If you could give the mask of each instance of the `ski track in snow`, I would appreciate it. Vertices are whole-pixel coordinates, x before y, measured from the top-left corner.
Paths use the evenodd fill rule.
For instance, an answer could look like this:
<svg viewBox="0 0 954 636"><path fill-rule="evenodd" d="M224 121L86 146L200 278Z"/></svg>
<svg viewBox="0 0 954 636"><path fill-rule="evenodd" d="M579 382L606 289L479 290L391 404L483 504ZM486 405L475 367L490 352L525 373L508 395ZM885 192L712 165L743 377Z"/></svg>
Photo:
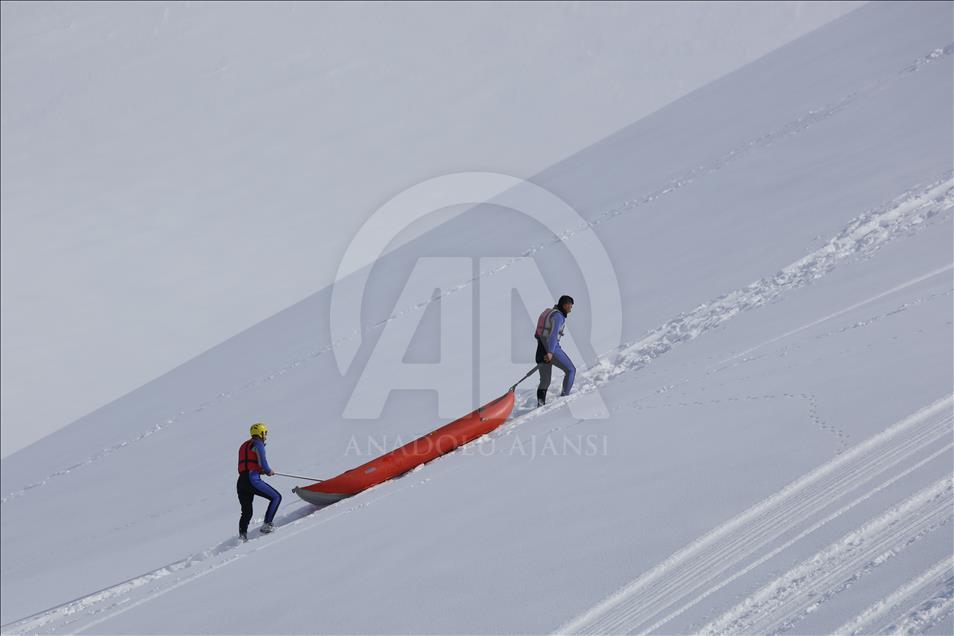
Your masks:
<svg viewBox="0 0 954 636"><path fill-rule="evenodd" d="M347 505L337 504L332 507L316 508L310 505L303 505L276 519L278 530L265 541L260 541L261 535L251 529L249 542L243 543L236 537L146 573L2 626L2 634L80 633L230 564L255 552L262 550L345 515L357 512L382 499L429 482L430 478L410 478L413 472L375 487L347 501ZM262 522L261 517L252 522Z"/></svg>
<svg viewBox="0 0 954 636"><path fill-rule="evenodd" d="M926 65L931 63L944 56L951 55L954 51L954 42L944 47L935 49L930 53L916 60L910 65L903 69L901 73L910 73L919 71Z"/></svg>
<svg viewBox="0 0 954 636"><path fill-rule="evenodd" d="M942 298L950 298L954 293L954 288L943 292L939 292L916 298L908 302L904 303L890 311L863 319L852 324L838 329L819 334L816 338L821 339L844 333L853 330L866 327L882 320L904 312L913 307Z"/></svg>
<svg viewBox="0 0 954 636"><path fill-rule="evenodd" d="M954 396L948 395L925 407L803 476L737 516L711 530L603 600L560 627L556 633L652 633L712 593L763 563L781 551L928 462L950 451ZM841 503L858 492L853 501ZM826 509L839 507L826 515Z"/></svg>
<svg viewBox="0 0 954 636"><path fill-rule="evenodd" d="M724 395L720 398L698 399L694 395L683 392L676 392L677 387L689 383L689 379L684 379L677 385L665 386L632 400L618 403L609 409L611 413L629 409L640 411L676 408L700 407L747 401L790 399L801 399L807 403L809 419L821 430L835 437L838 447L836 454L842 453L852 436L836 425L820 417L816 395L808 392L734 395ZM751 356L747 355L754 350L806 329L883 298L889 294L899 291L937 275L954 269L954 265L948 265L918 277L872 297L826 316L720 362L705 371L708 376L760 360L771 355L783 358L789 355L791 348L787 346L773 352ZM866 327L929 302L954 297L954 288L944 292L936 292L914 298L891 310L870 316L846 326L815 335L814 339L823 339ZM647 400L665 394L673 394L674 401L644 404ZM737 383L764 376L763 371L753 374L734 378L732 382ZM528 395L526 410L535 409L535 395ZM556 432L569 425L560 425L547 432ZM719 384L717 388L724 388L726 384Z"/></svg>
<svg viewBox="0 0 954 636"><path fill-rule="evenodd" d="M948 556L912 580L903 585L884 599L877 602L850 621L837 629L835 633L845 636L853 636L865 634L920 634L948 617L954 607L954 556Z"/></svg>
<svg viewBox="0 0 954 636"><path fill-rule="evenodd" d="M717 591L760 566L783 551L840 516L884 490L895 483L920 469L942 455L949 454L954 447L954 443L949 443L921 460L905 469L826 516L803 530L793 537L781 543L755 561L714 585L707 590L656 623L662 625Z"/></svg>
<svg viewBox="0 0 954 636"><path fill-rule="evenodd" d="M380 485L344 502L316 510L310 506L300 507L277 519L281 531L260 544L256 535L245 545L233 539L115 585L3 626L3 634L32 633L80 633L219 569L254 552L312 529L335 518L365 509L378 500L428 483L430 478L419 479L413 472ZM952 416L943 416L954 404L954 397L948 396L923 409L863 443L842 457L819 468L742 515L775 502L775 515L803 490L812 490L802 497L823 508L834 499L832 490L826 490L830 483L841 480L837 485L838 491L848 492L865 481L896 467L903 467L903 462L928 449L950 429ZM811 532L953 448L954 443L950 443L902 470L775 549L748 569L762 562ZM775 529L783 532L789 517L771 520ZM805 515L803 501L789 516ZM465 451L461 448L433 461L445 461L453 455ZM467 445L481 443L482 438Z"/></svg>
<svg viewBox="0 0 954 636"><path fill-rule="evenodd" d="M809 419L819 430L833 437L837 445L835 455L842 453L850 443L851 435L835 425L827 422L818 413L817 397L813 394L804 392L794 393L733 395L702 400L692 399L686 393L678 393L684 400L649 404L643 404L647 400L673 391L675 386L665 386L635 399L618 403L609 409L610 414L630 409L640 411L663 409L701 407L737 403L747 401L790 399L799 399L804 401ZM561 431L570 426L585 422L585 420L576 420L570 423L558 425L547 430L546 433L553 433ZM535 408L536 399L535 395L528 395L526 410L531 411ZM680 384L690 382L686 379Z"/></svg>
<svg viewBox="0 0 954 636"><path fill-rule="evenodd" d="M887 205L858 216L825 245L786 267L770 278L765 278L704 304L661 325L637 342L622 346L612 363L606 355L601 356L599 363L578 373L578 387L573 394L555 403L549 403L524 417L537 417L577 399L625 373L641 369L676 346L695 339L740 314L776 300L785 292L808 285L823 277L840 264L851 259L869 258L879 249L896 238L914 233L927 225L932 219L945 218L954 211L954 184L949 171L942 179L927 186L910 190ZM510 431L521 423L521 418L504 425L503 430Z"/></svg>
<svg viewBox="0 0 954 636"><path fill-rule="evenodd" d="M939 599L931 599L916 607L911 608L906 614L900 617L896 623L889 626L883 633L892 634L917 635L922 634L928 629L954 616L954 581L947 579L945 591Z"/></svg>
<svg viewBox="0 0 954 636"><path fill-rule="evenodd" d="M744 358L760 348L767 346L859 308L938 275L954 269L954 264L948 264L868 298L780 335L758 344L717 363L716 368L708 370L707 373L718 372L727 367L727 363ZM821 336L816 336L819 338L836 333L841 333L855 327L864 326L875 321L901 313L913 307L937 298L939 294L932 294L925 298L918 298L904 304L895 310L875 317L836 332L829 332Z"/></svg>
<svg viewBox="0 0 954 636"><path fill-rule="evenodd" d="M826 602L930 532L950 522L954 513L954 474L933 484L854 531L847 534L820 552L787 572L700 630L700 634L715 635L750 633L773 634L788 631L800 620Z"/></svg>
<svg viewBox="0 0 954 636"><path fill-rule="evenodd" d="M862 97L871 95L907 74L921 70L926 65L954 54L954 42L944 47L935 49L892 75L848 94L840 100L817 109L813 109L776 129L729 150L711 162L691 168L682 175L647 195L626 201L602 213L578 227L570 229L548 240L536 244L517 257L493 269L481 272L475 277L412 306L396 311L384 319L354 332L352 336L340 339L292 361L270 374L250 381L229 391L225 391L193 408L180 410L131 439L117 443L65 468L57 470L38 481L0 497L0 506L71 472L93 463L176 424L188 415L202 412L236 396L273 381L303 366L312 360L332 351L343 341L378 330L387 323L409 313L422 311L441 298L469 287L482 278L496 273L551 246L566 242L576 235L588 231L607 221L650 203L681 189L759 149L767 147L779 141L799 134L815 125L836 115ZM734 314L757 305L741 306ZM673 321L663 326L660 330L673 326ZM952 195L948 192L948 211ZM928 216L917 221L924 222Z"/></svg>

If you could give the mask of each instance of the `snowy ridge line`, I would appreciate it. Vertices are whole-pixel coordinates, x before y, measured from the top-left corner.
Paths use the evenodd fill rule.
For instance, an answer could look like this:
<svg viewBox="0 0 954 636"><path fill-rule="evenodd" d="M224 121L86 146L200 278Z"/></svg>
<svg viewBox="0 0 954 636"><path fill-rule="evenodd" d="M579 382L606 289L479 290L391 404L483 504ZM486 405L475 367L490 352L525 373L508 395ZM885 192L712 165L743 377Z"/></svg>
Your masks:
<svg viewBox="0 0 954 636"><path fill-rule="evenodd" d="M854 618L837 629L835 633L846 636L889 632L912 633L903 627L908 624L916 625L918 634L931 627L935 620L945 615L954 604L954 555L943 559L914 579L901 586L887 597L875 603Z"/></svg>
<svg viewBox="0 0 954 636"><path fill-rule="evenodd" d="M606 221L649 203L689 185L704 176L716 171L756 149L768 146L779 140L796 135L840 112L851 103L885 85L912 69L917 70L926 65L954 53L954 43L919 58L891 77L880 81L867 88L854 91L830 105L809 111L775 130L761 135L724 153L710 163L691 168L684 174L643 197L626 201L576 228L569 229L552 239L533 245L519 256L491 270L481 271L478 275L440 294L393 313L383 320L363 328L357 328L349 337L341 338L290 362L269 374L223 392L191 409L180 410L163 422L156 424L133 438L103 449L84 460L50 474L38 481L0 497L1 505L72 471L88 465L177 423L187 415L200 412L276 379L335 349L340 343L377 330L390 321L414 311L421 311L440 298L470 286L482 278L496 273L553 245L567 241L577 234L589 230Z"/></svg>
<svg viewBox="0 0 954 636"><path fill-rule="evenodd" d="M727 571L754 556L758 551L818 514L883 473L907 460L922 450L931 448L949 436L954 395L949 394L914 413L787 485L767 498L695 540L592 607L558 628L555 633L615 633L639 631L676 604L698 596L702 588L724 578Z"/></svg>
<svg viewBox="0 0 954 636"><path fill-rule="evenodd" d="M404 486L386 482L363 493L347 507L336 505L324 515L310 505L297 508L275 522L282 527L279 533L270 536L268 541L259 544L259 537L252 534L246 545L234 538L143 574L65 603L17 620L0 627L0 633L7 634L79 633L219 569L258 550L262 550L337 518L364 509L379 500L430 481L426 478ZM377 491L378 497L367 498Z"/></svg>
<svg viewBox="0 0 954 636"><path fill-rule="evenodd" d="M824 246L782 270L771 279L762 279L741 290L732 292L665 323L634 344L622 348L615 365L610 363L605 353L596 366L580 369L577 393L559 402L552 403L523 417L535 417L593 390L623 373L642 368L677 344L691 340L747 309L758 307L778 297L785 291L806 285L828 273L841 261L856 255L869 256L885 244L903 234L920 230L931 218L950 213L954 207L954 184L950 180L954 171L948 171L943 178L922 189L912 188L887 205L860 215ZM36 482L0 497L0 506L72 471L100 460L109 455L175 424L185 416L203 411L234 396L275 380L337 346L337 341L296 361L263 378L248 382L235 390L221 393L215 399L204 402L189 411L182 411L129 440L110 446L71 466L58 470ZM512 430L515 420L503 432Z"/></svg>
<svg viewBox="0 0 954 636"><path fill-rule="evenodd" d="M790 570L700 630L700 634L776 633L788 630L808 614L927 534L947 523L954 517L954 475L949 475L860 527L842 537L820 552Z"/></svg>
<svg viewBox="0 0 954 636"><path fill-rule="evenodd" d="M875 495L945 454L949 454L954 447L954 441L943 447L906 469L898 473L862 495L802 531L797 535L783 542L748 565L722 580L658 621L645 630L646 633L652 633L671 620L697 604L704 599L760 566L783 551Z"/></svg>
<svg viewBox="0 0 954 636"><path fill-rule="evenodd" d="M609 362L609 354L602 354L598 364L577 373L578 388L570 396L535 410L526 417L539 416L580 397L624 373L643 368L675 346L693 340L745 311L760 307L781 297L783 293L812 283L849 259L870 257L881 248L896 238L917 232L933 219L950 215L954 210L954 171L947 171L942 178L924 187L912 188L886 205L859 215L823 246L782 269L770 278L764 278L697 307L657 327L640 340L621 348L614 363ZM511 422L505 430L510 431L518 422Z"/></svg>

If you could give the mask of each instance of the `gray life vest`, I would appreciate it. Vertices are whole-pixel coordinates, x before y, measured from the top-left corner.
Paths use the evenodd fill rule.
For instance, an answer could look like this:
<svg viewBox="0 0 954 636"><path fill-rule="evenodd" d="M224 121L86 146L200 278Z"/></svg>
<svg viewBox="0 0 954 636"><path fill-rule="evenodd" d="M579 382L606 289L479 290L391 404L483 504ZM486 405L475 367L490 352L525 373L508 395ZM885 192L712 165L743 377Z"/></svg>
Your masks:
<svg viewBox="0 0 954 636"><path fill-rule="evenodd" d="M535 332L535 337L541 338L545 341L549 339L553 328L553 317L555 312L560 312L555 308L548 308L541 313L538 319L537 326ZM558 335L558 341L564 336L565 320L560 328Z"/></svg>

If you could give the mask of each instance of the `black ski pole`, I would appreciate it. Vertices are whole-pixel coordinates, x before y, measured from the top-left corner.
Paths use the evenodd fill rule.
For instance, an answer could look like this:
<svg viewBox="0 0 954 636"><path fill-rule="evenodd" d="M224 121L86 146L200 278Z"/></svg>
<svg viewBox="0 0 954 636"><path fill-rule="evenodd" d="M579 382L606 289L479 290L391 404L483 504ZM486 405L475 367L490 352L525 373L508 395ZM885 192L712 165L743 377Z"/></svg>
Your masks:
<svg viewBox="0 0 954 636"><path fill-rule="evenodd" d="M529 377L539 369L540 365L541 364L537 364L529 371L519 380L510 387L509 391L513 392L518 385Z"/></svg>

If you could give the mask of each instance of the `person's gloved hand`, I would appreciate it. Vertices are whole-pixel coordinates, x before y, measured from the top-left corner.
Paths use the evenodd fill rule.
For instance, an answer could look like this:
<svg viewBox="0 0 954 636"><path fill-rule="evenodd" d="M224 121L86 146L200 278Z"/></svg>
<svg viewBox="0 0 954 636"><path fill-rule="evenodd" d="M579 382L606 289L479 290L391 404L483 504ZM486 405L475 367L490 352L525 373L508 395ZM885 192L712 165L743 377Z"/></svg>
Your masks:
<svg viewBox="0 0 954 636"><path fill-rule="evenodd" d="M545 362L549 363L552 361L553 355L552 353L546 353L544 357L545 358Z"/></svg>
<svg viewBox="0 0 954 636"><path fill-rule="evenodd" d="M275 474L273 470L271 470L266 474L269 476L274 476L274 474Z"/></svg>

